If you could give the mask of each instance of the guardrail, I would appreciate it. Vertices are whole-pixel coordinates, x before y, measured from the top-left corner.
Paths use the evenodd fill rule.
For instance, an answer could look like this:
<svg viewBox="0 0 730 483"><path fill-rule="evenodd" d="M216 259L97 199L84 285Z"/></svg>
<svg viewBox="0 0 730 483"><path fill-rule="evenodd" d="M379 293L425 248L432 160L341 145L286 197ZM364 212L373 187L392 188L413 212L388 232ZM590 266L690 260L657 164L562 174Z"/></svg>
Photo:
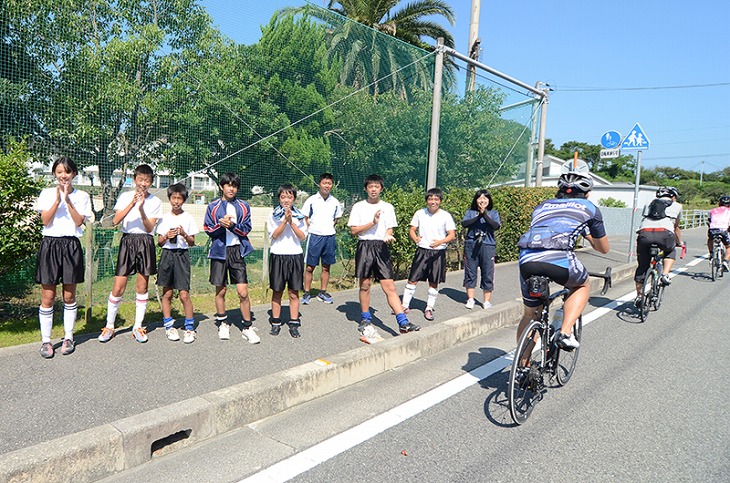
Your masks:
<svg viewBox="0 0 730 483"><path fill-rule="evenodd" d="M681 229L687 229L694 228L702 226L707 226L708 222L708 211L694 209L696 210L683 210L682 215L681 225Z"/></svg>

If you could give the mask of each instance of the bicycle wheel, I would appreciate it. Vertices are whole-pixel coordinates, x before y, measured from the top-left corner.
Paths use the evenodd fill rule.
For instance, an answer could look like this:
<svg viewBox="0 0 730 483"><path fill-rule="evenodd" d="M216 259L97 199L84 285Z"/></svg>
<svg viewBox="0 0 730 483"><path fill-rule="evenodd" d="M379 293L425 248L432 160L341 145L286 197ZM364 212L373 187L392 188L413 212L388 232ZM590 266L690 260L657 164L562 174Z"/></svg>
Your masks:
<svg viewBox="0 0 730 483"><path fill-rule="evenodd" d="M556 378L559 386L564 386L569 381L573 374L578 358L580 347L569 351L562 349L558 349L558 352L556 364ZM581 342L582 329L582 315L578 318L573 330L575 337L578 342Z"/></svg>
<svg viewBox="0 0 730 483"><path fill-rule="evenodd" d="M535 345L542 343L539 330L542 325L537 321L532 321L526 328L520 337L509 376L508 389L508 400L510 413L515 424L522 424L528 419L535 405L539 400L540 392L537 378L541 378L542 374L539 368L541 355L541 351L533 351Z"/></svg>
<svg viewBox="0 0 730 483"><path fill-rule="evenodd" d="M662 303L663 294L666 287L663 284L659 283L661 284L657 284L655 293L653 297L653 307L655 311L659 309Z"/></svg>
<svg viewBox="0 0 730 483"><path fill-rule="evenodd" d="M649 311L652 305L653 301L652 287L656 284L658 284L658 274L654 269L649 269L646 274L644 280L640 305L639 309L638 307L641 322L645 322L648 317Z"/></svg>
<svg viewBox="0 0 730 483"><path fill-rule="evenodd" d="M719 257L719 250L715 249L713 252L711 263L711 280L714 282L716 279L722 266Z"/></svg>

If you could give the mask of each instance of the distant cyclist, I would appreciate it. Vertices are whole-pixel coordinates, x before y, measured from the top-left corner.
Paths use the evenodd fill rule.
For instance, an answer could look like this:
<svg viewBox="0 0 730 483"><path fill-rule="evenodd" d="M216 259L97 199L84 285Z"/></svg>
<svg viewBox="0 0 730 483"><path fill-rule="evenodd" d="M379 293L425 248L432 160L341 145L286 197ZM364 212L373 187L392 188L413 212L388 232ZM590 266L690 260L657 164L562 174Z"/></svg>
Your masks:
<svg viewBox="0 0 730 483"><path fill-rule="evenodd" d="M661 284L668 285L672 282L668 276L674 263L676 256L675 246L682 246L680 225L682 206L677 200L679 193L675 187L660 187L656 193L656 198L644 207L642 214L642 221L637 232L637 257L638 265L635 273L636 291L637 295L634 303L638 306L642 299L641 293L646 272L651 262L651 256L650 252L652 244L656 244L664 253L663 273L660 278Z"/></svg>
<svg viewBox="0 0 730 483"><path fill-rule="evenodd" d="M730 196L724 195L719 198L719 206L709 211L709 223L707 247L711 257L712 256L713 244L713 239L715 235L720 235L726 250L723 265L724 270L730 271L729 263L730 259L730 234L728 231L730 227Z"/></svg>
<svg viewBox="0 0 730 483"><path fill-rule="evenodd" d="M564 316L557 342L561 348L570 350L580 346L573 333L573 327L586 305L590 294L587 271L575 254L574 249L576 241L582 235L597 252L605 254L610 250L600 210L586 198L593 187L593 180L588 173L569 172L561 175L558 181L558 192L555 198L539 204L533 211L530 228L519 240L520 254L519 258L520 280L524 309L524 314L518 328L517 340L527 325L542 308L540 300L530 296L526 281L533 275L544 276L569 289L570 293L564 303Z"/></svg>

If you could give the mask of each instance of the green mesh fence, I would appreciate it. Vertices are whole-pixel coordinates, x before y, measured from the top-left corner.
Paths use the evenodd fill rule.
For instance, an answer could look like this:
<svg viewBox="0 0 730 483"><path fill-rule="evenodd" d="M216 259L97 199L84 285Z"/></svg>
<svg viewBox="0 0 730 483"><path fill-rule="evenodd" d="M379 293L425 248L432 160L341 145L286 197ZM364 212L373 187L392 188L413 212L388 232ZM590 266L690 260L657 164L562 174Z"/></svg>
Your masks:
<svg viewBox="0 0 730 483"><path fill-rule="evenodd" d="M219 33L204 9L193 0L146 2L102 2L5 0L0 7L2 57L0 65L0 144L11 138L27 140L39 172L49 171L49 155L68 155L81 167L75 185L93 196L97 222L93 234L93 266L88 274L94 282L93 304L103 304L112 284L120 232L110 227L114 204L120 192L131 188L131 170L143 162L155 168L154 192L166 203L165 188L175 182L185 182L192 192L185 209L194 215L202 232L204 206L217 196L217 177L228 171L239 173L242 183L238 195L252 204L254 231L251 237L257 251L249 258L254 282L262 279L264 223L273 204L273 194L280 183L293 183L300 191L299 204L315 190L320 172L335 173L334 195L348 208L363 195L362 182L366 174L379 173L387 185L425 184L429 141L435 55L311 4L293 1L291 7L302 7L261 26L252 22L257 3L231 1L229 16L238 20L241 29L262 32L258 41L244 46ZM533 108L525 92L478 71L474 90L466 94L465 66L449 60L444 78L439 145L438 185L443 189L484 187L523 176L530 145ZM200 234L192 251L194 293L209 293L206 235ZM12 284L20 276L31 287L33 269L13 273Z"/></svg>

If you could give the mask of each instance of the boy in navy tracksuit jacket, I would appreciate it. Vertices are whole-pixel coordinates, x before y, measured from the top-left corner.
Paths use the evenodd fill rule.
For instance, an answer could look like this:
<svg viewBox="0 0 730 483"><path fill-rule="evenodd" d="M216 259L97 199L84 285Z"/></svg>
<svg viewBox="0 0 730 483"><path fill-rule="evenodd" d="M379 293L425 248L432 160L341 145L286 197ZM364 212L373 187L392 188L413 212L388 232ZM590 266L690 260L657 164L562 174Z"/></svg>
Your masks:
<svg viewBox="0 0 730 483"><path fill-rule="evenodd" d="M251 229L251 211L249 205L244 201L235 198L240 184L240 177L233 173L227 173L220 177L219 183L223 197L212 201L207 208L204 221L204 230L211 238L211 246L208 257L210 261L210 283L216 287L215 303L216 307L216 320L219 325L218 332L220 340L228 340L230 336L230 324L227 320L225 305L225 297L228 283L235 284L239 298L243 326L242 337L252 344L260 343L260 339L252 324L246 265L244 257L254 250L247 236Z"/></svg>

